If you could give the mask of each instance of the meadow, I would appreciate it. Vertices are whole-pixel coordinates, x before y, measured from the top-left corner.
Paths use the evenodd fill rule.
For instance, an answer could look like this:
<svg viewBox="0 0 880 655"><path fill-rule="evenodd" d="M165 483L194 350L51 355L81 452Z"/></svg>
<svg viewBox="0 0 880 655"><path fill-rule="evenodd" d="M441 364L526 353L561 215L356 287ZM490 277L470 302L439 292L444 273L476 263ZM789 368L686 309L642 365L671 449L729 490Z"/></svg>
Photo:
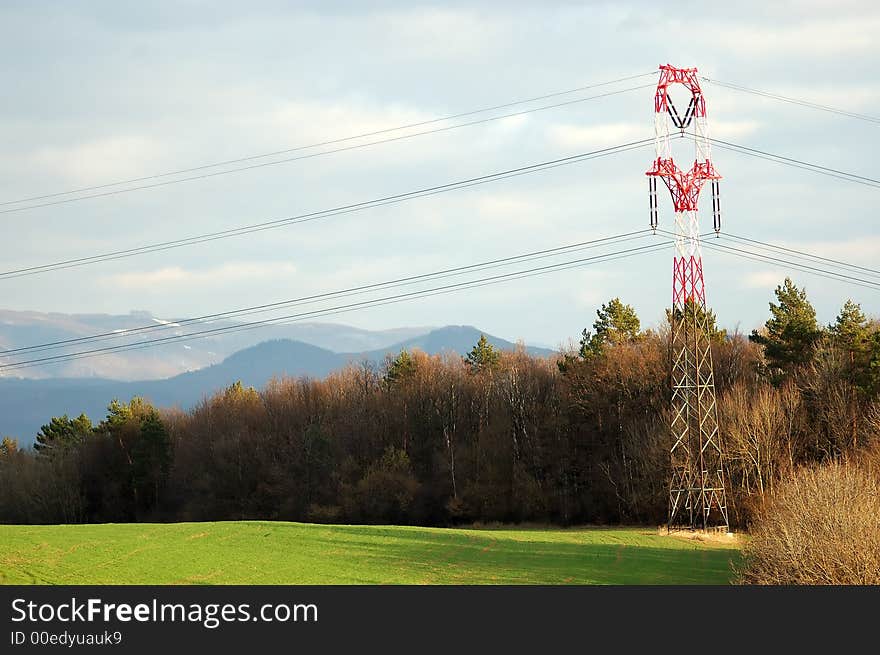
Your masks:
<svg viewBox="0 0 880 655"><path fill-rule="evenodd" d="M716 543L660 535L648 528L448 529L392 526L329 525L252 521L199 523L20 526L0 525L0 584L548 584L729 584L739 551L734 543Z"/></svg>

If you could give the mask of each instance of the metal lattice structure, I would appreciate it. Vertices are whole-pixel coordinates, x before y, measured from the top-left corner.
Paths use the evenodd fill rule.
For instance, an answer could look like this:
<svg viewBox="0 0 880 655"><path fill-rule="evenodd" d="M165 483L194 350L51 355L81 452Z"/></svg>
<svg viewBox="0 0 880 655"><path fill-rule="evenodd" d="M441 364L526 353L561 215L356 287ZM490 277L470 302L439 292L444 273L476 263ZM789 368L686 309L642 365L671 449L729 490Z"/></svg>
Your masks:
<svg viewBox="0 0 880 655"><path fill-rule="evenodd" d="M661 67L655 98L655 127L656 157L648 173L651 227L656 229L658 220L657 178L662 179L671 194L675 213L671 324L671 385L672 389L671 426L672 437L668 521L668 529L694 529L725 528L729 525L726 499L723 451L718 419L711 349L711 320L706 301L698 215L699 193L707 181L711 183L713 202L713 221L716 232L720 230L719 176L712 162L709 144L706 105L695 68L683 69L665 65ZM695 153L694 165L686 173L677 167L672 156L671 137L677 133L681 137L693 137ZM689 104L683 113L679 113L669 96L669 87L680 84L690 95Z"/></svg>

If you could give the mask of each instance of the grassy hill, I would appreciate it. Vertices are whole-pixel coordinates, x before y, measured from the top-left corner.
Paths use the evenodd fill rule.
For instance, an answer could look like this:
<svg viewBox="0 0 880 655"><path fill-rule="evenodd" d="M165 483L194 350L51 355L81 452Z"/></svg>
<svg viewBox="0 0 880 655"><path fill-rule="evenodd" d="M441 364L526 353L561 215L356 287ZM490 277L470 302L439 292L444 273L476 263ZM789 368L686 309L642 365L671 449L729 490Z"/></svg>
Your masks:
<svg viewBox="0 0 880 655"><path fill-rule="evenodd" d="M47 526L0 526L0 584L520 584L726 584L731 578L731 562L740 555L734 545L704 543L673 537L663 537L647 529L510 529L488 530L377 526L333 526L275 522L239 522Z"/></svg>

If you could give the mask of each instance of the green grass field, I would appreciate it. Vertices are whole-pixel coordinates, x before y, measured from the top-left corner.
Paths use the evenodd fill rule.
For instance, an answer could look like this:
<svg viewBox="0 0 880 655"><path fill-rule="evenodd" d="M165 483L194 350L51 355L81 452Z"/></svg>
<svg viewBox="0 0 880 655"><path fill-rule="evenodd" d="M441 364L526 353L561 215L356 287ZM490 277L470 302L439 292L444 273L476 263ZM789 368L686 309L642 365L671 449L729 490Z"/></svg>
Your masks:
<svg viewBox="0 0 880 655"><path fill-rule="evenodd" d="M51 526L0 526L0 583L11 584L555 584L724 584L731 580L731 562L740 556L736 547L661 536L648 529L504 529L490 530L371 526L331 526L291 523L247 521L241 522Z"/></svg>

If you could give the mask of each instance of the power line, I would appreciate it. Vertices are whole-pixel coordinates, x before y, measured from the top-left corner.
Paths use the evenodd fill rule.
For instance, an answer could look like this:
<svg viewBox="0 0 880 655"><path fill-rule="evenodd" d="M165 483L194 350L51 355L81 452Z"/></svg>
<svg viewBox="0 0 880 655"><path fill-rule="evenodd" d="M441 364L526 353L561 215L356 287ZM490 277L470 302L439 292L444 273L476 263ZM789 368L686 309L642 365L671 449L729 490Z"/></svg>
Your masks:
<svg viewBox="0 0 880 655"><path fill-rule="evenodd" d="M535 276L614 260L669 248L672 244L668 239L661 243L635 247L613 252L492 276L374 299L236 325L214 328L186 334L156 338L134 344L124 344L14 362L0 365L0 371L15 370L43 364L58 363L96 356L141 349L171 343L176 343L223 333L236 332L305 319L334 314L404 301Z"/></svg>
<svg viewBox="0 0 880 655"><path fill-rule="evenodd" d="M69 198L0 210L0 214L7 214L80 201L193 181L307 159L428 135L538 112L652 87L652 83L628 88L524 110L452 125L332 149L323 151L229 169L200 174L182 178L167 180ZM41 196L35 196L34 199L54 197L76 193L74 190ZM334 140L326 143L334 143L361 138L363 135ZM315 147L321 144L293 148L285 153ZM87 188L83 190L112 187L122 182ZM152 179L165 177L173 174L167 173L138 179ZM198 170L217 166L221 164L213 164L187 170ZM17 204L26 200L6 201L0 205ZM244 161L269 155L259 155L234 161ZM390 128L379 132L399 130L404 128ZM428 123L447 119L437 119Z"/></svg>
<svg viewBox="0 0 880 655"><path fill-rule="evenodd" d="M655 75L657 71L652 71L605 82L592 84L571 89L514 101L436 118L324 141L306 145L297 146L280 150L179 169L167 172L126 179L98 185L82 187L66 191L22 198L15 200L0 202L0 206L46 199L67 195L103 189L110 187L156 179L255 160L344 142L447 121L552 98L648 76Z"/></svg>
<svg viewBox="0 0 880 655"><path fill-rule="evenodd" d="M201 324L284 308L294 305L359 294L454 276L544 258L557 256L608 245L621 243L651 236L650 229L636 231L549 248L462 266L444 269L428 273L407 276L382 282L357 286L344 289L193 317L175 320L169 323L144 325L119 331L111 331L4 350L0 350L0 355L6 355L38 352L106 340L128 338L139 334L159 332L192 324Z"/></svg>
<svg viewBox="0 0 880 655"><path fill-rule="evenodd" d="M341 215L461 189L509 178L532 173L637 149L652 143L653 139L648 138L628 143L561 158L518 167L484 175L359 202L274 220L173 240L88 256L0 272L0 280L34 275L56 270L71 268L209 242Z"/></svg>
<svg viewBox="0 0 880 655"><path fill-rule="evenodd" d="M724 82L703 76L702 79L716 85L735 90L806 107L853 118L877 124L880 124L880 117L856 113L834 107L770 92L759 90L728 82Z"/></svg>
<svg viewBox="0 0 880 655"><path fill-rule="evenodd" d="M26 276L120 259L254 233L309 221L322 219L436 194L550 169L560 166L637 149L651 143L654 139L643 139L629 143L471 178L329 209L312 212L266 222L236 227L221 231L203 234L85 257L58 261L47 264L9 270L0 272L0 280ZM710 139L717 147L787 165L874 187L877 180L807 162L717 139Z"/></svg>
<svg viewBox="0 0 880 655"><path fill-rule="evenodd" d="M809 162L730 142L711 137L709 137L709 141L718 147L729 151L747 155L812 172L876 188L880 187L880 179L872 178L849 172ZM682 132L681 136L696 136L695 134Z"/></svg>
<svg viewBox="0 0 880 655"><path fill-rule="evenodd" d="M709 138L712 143L724 149L749 155L802 169L861 184L875 188L880 188L880 179L871 178L848 172L796 159L717 139Z"/></svg>
<svg viewBox="0 0 880 655"><path fill-rule="evenodd" d="M790 267L803 272L825 278L847 283L877 291L880 291L880 282L875 282L812 266L742 249L719 243L703 243L703 247L739 256L743 258L750 259L764 263L768 263L783 267Z"/></svg>
<svg viewBox="0 0 880 655"><path fill-rule="evenodd" d="M58 363L89 357L141 349L173 343L180 343L217 334L225 334L294 322L305 319L339 314L354 310L380 306L544 274L658 251L670 247L672 242L668 239L658 244L651 244L543 266L451 284L300 313L148 340L132 344L125 344L14 362L0 366L0 370L14 370L43 364ZM880 283L812 266L714 242L703 242L705 248L741 258L786 267L817 276L880 291ZM569 254L574 247L614 240L618 242L640 238L638 231L514 256L467 266L365 286L385 289L418 278L433 276L437 279L468 269L479 267L496 267L510 260L529 261L523 258L552 256L556 254ZM322 297L338 297L355 292L362 293L369 290L362 287L347 289L285 302L292 303ZM32 351L64 342L51 342L5 352ZM272 305L264 305L237 311L261 310ZM222 317L225 312L204 317ZM659 228L658 232L673 235L668 231Z"/></svg>
<svg viewBox="0 0 880 655"><path fill-rule="evenodd" d="M748 259L785 266L795 267L799 271L810 273L833 280L845 282L872 289L880 290L880 281L875 281L822 268L799 262L795 262L770 255L743 249L717 242L717 240L713 239L709 241L701 241L702 247L719 250ZM801 251L796 251L805 258L814 258L820 260L825 260L825 258ZM724 233L716 235L713 231L700 235L701 239L705 237L715 236L725 240L726 236ZM770 248L777 248L784 251L789 249L769 243L754 241ZM658 232L674 237L677 236L674 232L657 227ZM840 265L861 268L855 265L835 260L828 260Z"/></svg>
<svg viewBox="0 0 880 655"><path fill-rule="evenodd" d="M727 232L721 233L722 238L734 239L766 248L778 251L789 253L806 258L820 261L839 266L848 270L854 269L868 274L874 276L880 276L880 270L874 269L829 258L824 257L803 251L785 247L738 235Z"/></svg>
<svg viewBox="0 0 880 655"><path fill-rule="evenodd" d="M177 328L194 323L200 324L274 310L284 307L335 297L354 295L374 290L407 285L428 280L434 280L470 272L570 253L606 245L610 242L619 243L648 236L650 231L646 229L538 251L530 252L489 261L396 279L380 283L365 285L337 291L242 308L211 314L176 320L169 324L152 324L119 331L113 331L0 351L0 356L58 349L75 344L92 343L97 341L128 338L144 332L152 333ZM816 260L842 267L849 267L880 275L880 271L826 258L803 251L797 251L769 243L726 233L718 236L722 238L739 239L769 249L792 253L796 256L810 260ZM672 232L660 228L660 232L673 236ZM715 233L706 233L703 237L711 236Z"/></svg>

